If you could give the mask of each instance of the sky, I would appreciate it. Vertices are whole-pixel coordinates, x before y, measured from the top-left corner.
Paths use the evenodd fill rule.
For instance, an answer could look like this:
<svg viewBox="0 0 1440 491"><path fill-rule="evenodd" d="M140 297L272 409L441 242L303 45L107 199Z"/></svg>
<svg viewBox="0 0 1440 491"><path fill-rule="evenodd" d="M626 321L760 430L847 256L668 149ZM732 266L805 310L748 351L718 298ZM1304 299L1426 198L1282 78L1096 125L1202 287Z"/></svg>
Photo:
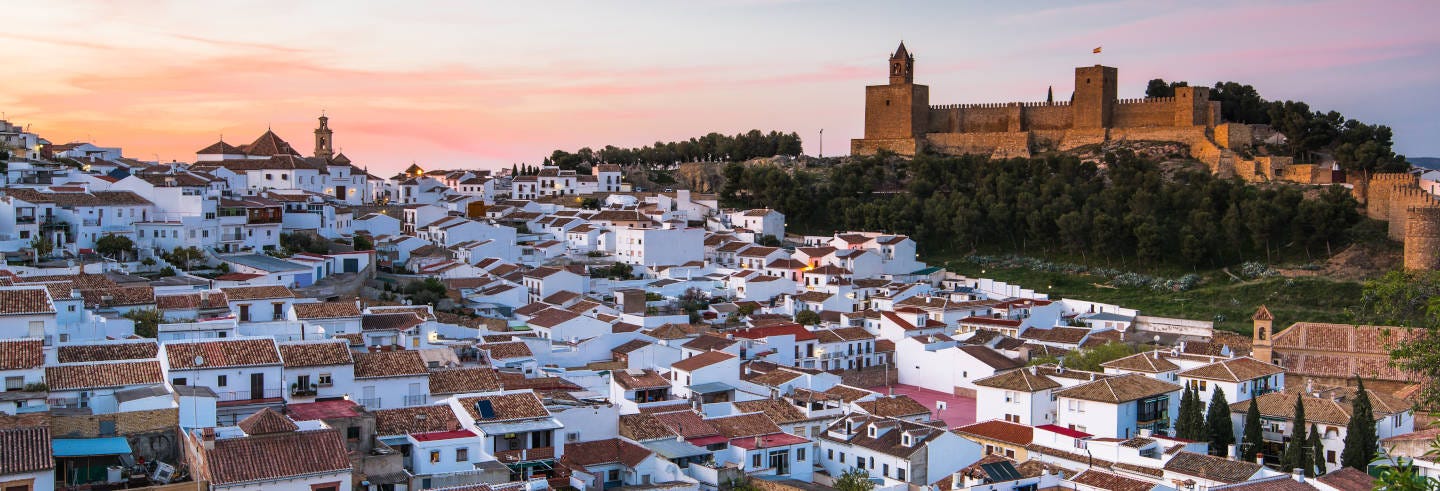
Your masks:
<svg viewBox="0 0 1440 491"><path fill-rule="evenodd" d="M863 86L886 83L888 56L902 39L916 59L916 82L930 85L932 104L1043 100L1049 86L1061 99L1073 89L1073 67L1100 63L1119 68L1121 98L1142 97L1146 81L1156 77L1206 85L1227 79L1252 84L1268 99L1291 99L1396 129L1396 151L1411 156L1440 156L1440 28L1440 1L1300 1L910 2L763 0L481 2L477 1L94 1L47 0L6 5L0 40L7 47L0 93L2 115L57 143L76 141L123 147L127 156L146 160L193 161L195 151L219 140L247 144L269 128L308 155L317 116L328 114L338 150L377 173L398 171L413 162L427 168L501 168L517 162L537 163L554 149L643 145L719 132L732 134L755 128L800 133L808 155L820 152L820 129L826 156L847 153L849 140L863 133Z"/></svg>

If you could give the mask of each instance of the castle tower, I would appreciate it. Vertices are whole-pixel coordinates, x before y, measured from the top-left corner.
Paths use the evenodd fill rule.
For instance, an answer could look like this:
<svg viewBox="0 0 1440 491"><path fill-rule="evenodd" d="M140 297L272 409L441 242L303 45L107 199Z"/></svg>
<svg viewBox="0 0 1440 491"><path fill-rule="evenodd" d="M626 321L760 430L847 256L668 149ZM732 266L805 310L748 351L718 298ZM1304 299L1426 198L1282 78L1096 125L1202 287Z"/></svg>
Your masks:
<svg viewBox="0 0 1440 491"><path fill-rule="evenodd" d="M333 156L333 132L328 126L328 117L323 114L319 118L319 125L315 131L315 145L314 156L320 158L329 158Z"/></svg>
<svg viewBox="0 0 1440 491"><path fill-rule="evenodd" d="M1273 333L1273 316L1266 306L1262 305L1253 316L1252 351L1252 358L1268 363L1273 363L1272 337Z"/></svg>
<svg viewBox="0 0 1440 491"><path fill-rule="evenodd" d="M890 72L889 84L893 85L908 84L913 84L914 56L909 54L902 41L897 49L889 60Z"/></svg>
<svg viewBox="0 0 1440 491"><path fill-rule="evenodd" d="M1077 129L1087 129L1110 128L1112 119L1113 109L1117 99L1118 72L1116 68L1095 65L1091 67L1076 67L1075 72L1075 88L1072 106L1073 114L1073 127Z"/></svg>
<svg viewBox="0 0 1440 491"><path fill-rule="evenodd" d="M914 155L923 144L924 135L928 130L930 111L928 93L928 86L914 84L914 58L902 43L888 59L889 84L866 86L865 139L852 141L852 153L869 154L881 149L893 151L902 155Z"/></svg>
<svg viewBox="0 0 1440 491"><path fill-rule="evenodd" d="M1408 212L1403 250L1404 267L1408 270L1417 270L1424 271L1440 269L1440 206L1431 205L1422 207L1410 207Z"/></svg>

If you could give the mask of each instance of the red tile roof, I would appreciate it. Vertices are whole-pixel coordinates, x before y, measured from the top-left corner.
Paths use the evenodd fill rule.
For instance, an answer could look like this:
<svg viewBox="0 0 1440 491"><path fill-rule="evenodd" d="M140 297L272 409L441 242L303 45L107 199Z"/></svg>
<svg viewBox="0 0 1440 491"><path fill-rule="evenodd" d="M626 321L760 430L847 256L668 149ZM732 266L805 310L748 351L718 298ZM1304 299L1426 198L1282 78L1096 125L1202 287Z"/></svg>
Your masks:
<svg viewBox="0 0 1440 491"><path fill-rule="evenodd" d="M164 379L159 361L134 361L54 365L45 367L47 385L51 391L62 390L81 390L85 389L157 384L163 383Z"/></svg>
<svg viewBox="0 0 1440 491"><path fill-rule="evenodd" d="M279 349L286 368L317 366L350 365L354 362L349 347L349 343L343 340L327 340L315 342L289 342L280 344Z"/></svg>
<svg viewBox="0 0 1440 491"><path fill-rule="evenodd" d="M257 339L238 339L167 343L165 347L170 370L205 369L228 367L271 365L277 365L282 363L274 338L259 338ZM200 366L195 363L197 355L202 358Z"/></svg>
<svg viewBox="0 0 1440 491"><path fill-rule="evenodd" d="M1033 440L1033 427L1001 420L991 420L957 428L952 431L963 436L970 435L1020 445L1028 445Z"/></svg>
<svg viewBox="0 0 1440 491"><path fill-rule="evenodd" d="M258 412L241 420L237 424L246 434L252 436L269 434L295 432L299 428L292 420L269 408L263 408Z"/></svg>
<svg viewBox="0 0 1440 491"><path fill-rule="evenodd" d="M44 352L43 339L5 339L0 341L0 370L23 370L37 368L44 365Z"/></svg>
<svg viewBox="0 0 1440 491"><path fill-rule="evenodd" d="M405 350L399 351L364 353L354 353L354 375L356 379L412 376L423 375L428 373L425 361L421 357L418 351Z"/></svg>
<svg viewBox="0 0 1440 491"><path fill-rule="evenodd" d="M51 302L49 294L45 288L29 288L25 289L10 289L0 290L0 315L18 315L52 313L56 312Z"/></svg>
<svg viewBox="0 0 1440 491"><path fill-rule="evenodd" d="M672 368L679 370L692 371L725 361L736 358L735 356L727 353L716 351L709 351L679 361L672 364Z"/></svg>
<svg viewBox="0 0 1440 491"><path fill-rule="evenodd" d="M215 441L213 450L204 450L207 475L212 485L268 481L304 475L348 472L351 466L347 450L339 432L333 429L325 429L246 437L219 439Z"/></svg>
<svg viewBox="0 0 1440 491"><path fill-rule="evenodd" d="M344 399L304 403L290 403L285 406L286 415L295 421L342 419L362 416L364 412L356 402Z"/></svg>
<svg viewBox="0 0 1440 491"><path fill-rule="evenodd" d="M790 335L794 335L796 341L814 340L818 338L815 333L806 329L801 325L797 323L784 323L752 328L740 329L728 332L727 334L732 334L736 337L751 339L763 339L773 336Z"/></svg>
<svg viewBox="0 0 1440 491"><path fill-rule="evenodd" d="M40 471L54 468L54 463L51 446L51 437L48 425L0 429L0 445L5 451L0 453L0 476Z"/></svg>

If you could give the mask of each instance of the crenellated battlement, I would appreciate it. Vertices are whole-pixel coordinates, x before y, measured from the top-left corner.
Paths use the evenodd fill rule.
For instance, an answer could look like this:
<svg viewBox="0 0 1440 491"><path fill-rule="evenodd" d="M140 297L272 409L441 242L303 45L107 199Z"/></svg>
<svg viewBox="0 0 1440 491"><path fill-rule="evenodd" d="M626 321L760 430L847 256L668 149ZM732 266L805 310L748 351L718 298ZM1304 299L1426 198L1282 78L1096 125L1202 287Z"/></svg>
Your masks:
<svg viewBox="0 0 1440 491"><path fill-rule="evenodd" d="M1058 101L1054 102L1017 102L995 103L980 103L958 104L932 105L928 107L933 110L972 109L986 109L1018 107L1025 108L1048 107L1067 107L1071 105L1069 101Z"/></svg>
<svg viewBox="0 0 1440 491"><path fill-rule="evenodd" d="M1127 98L1115 100L1116 104L1173 104L1177 99L1173 97L1158 97L1156 98Z"/></svg>

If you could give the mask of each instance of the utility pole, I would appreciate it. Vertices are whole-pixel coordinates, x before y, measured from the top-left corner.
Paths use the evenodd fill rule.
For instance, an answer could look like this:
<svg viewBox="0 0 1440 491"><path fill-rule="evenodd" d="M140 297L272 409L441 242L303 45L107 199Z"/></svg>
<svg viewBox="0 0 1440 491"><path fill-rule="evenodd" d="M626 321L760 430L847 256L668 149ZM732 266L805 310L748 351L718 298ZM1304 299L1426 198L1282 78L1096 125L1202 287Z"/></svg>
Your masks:
<svg viewBox="0 0 1440 491"><path fill-rule="evenodd" d="M818 157L823 159L823 127L819 131L819 146Z"/></svg>

